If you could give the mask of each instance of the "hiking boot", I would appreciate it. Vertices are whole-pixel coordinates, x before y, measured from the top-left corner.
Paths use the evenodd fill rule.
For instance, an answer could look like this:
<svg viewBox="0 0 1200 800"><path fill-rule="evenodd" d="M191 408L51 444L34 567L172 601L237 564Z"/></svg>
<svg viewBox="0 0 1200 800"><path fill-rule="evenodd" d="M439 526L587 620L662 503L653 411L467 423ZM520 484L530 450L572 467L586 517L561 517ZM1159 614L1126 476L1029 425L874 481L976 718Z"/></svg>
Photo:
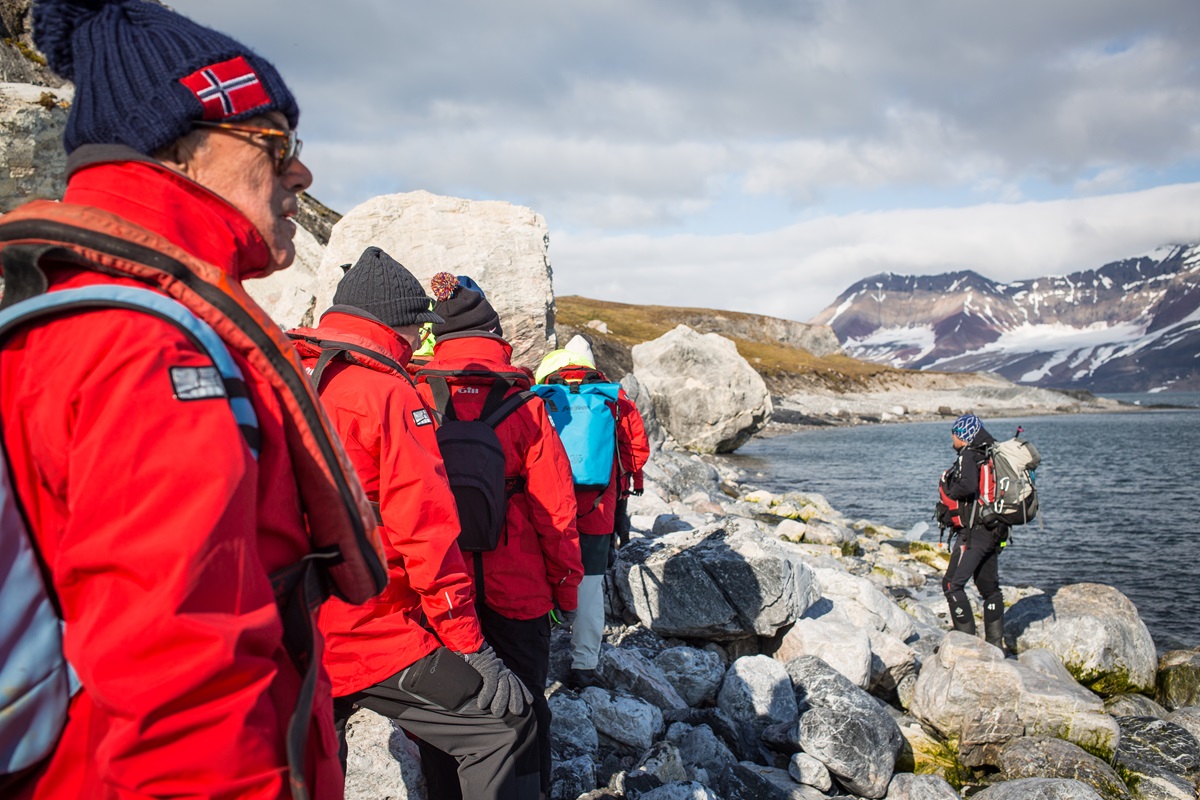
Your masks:
<svg viewBox="0 0 1200 800"><path fill-rule="evenodd" d="M567 687L573 690L578 691L590 687L605 688L605 685L595 669L578 669L572 668L568 676L567 682Z"/></svg>
<svg viewBox="0 0 1200 800"><path fill-rule="evenodd" d="M1004 641L1004 632L1003 619L994 619L992 620L985 620L984 625L985 638L988 643L1000 649L1003 653L1008 654Z"/></svg>

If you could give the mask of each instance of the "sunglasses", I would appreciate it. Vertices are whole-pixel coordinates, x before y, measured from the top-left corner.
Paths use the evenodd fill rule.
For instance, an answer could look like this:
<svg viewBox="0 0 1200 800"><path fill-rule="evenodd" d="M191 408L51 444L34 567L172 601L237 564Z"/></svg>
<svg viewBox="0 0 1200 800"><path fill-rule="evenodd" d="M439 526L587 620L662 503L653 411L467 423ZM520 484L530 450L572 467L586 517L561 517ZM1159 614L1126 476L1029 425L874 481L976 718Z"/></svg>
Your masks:
<svg viewBox="0 0 1200 800"><path fill-rule="evenodd" d="M245 133L264 137L276 143L272 156L275 162L275 169L278 174L284 173L299 156L303 142L298 137L295 130L288 131L272 128L266 128L222 122L215 122L203 120L194 120L192 125L212 129Z"/></svg>

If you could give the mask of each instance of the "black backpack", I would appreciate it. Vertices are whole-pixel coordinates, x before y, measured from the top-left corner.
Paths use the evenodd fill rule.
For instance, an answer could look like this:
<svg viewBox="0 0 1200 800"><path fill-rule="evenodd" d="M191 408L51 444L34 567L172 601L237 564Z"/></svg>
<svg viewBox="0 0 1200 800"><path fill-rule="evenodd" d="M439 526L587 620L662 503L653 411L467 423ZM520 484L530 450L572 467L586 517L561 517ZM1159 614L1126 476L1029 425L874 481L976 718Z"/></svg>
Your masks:
<svg viewBox="0 0 1200 800"><path fill-rule="evenodd" d="M431 389L440 422L436 435L451 489L455 497L461 528L458 543L461 551L474 554L478 603L483 603L482 553L495 550L505 529L508 497L524 488L517 479L509 481L506 476L504 450L494 430L499 424L534 396L532 392L524 391L505 398L514 383L499 375L489 389L478 420L459 420L455 411L446 377L426 374L425 379Z"/></svg>

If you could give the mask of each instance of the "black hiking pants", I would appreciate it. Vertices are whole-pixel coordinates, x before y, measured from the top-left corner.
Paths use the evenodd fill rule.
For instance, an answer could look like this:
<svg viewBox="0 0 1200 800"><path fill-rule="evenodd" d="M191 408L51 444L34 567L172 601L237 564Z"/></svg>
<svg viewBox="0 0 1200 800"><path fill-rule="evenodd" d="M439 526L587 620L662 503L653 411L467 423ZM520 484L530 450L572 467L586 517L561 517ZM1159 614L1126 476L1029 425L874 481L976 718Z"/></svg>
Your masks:
<svg viewBox="0 0 1200 800"><path fill-rule="evenodd" d="M517 766L520 772L537 774L542 798L549 798L551 771L551 753L550 734L551 714L545 694L549 670L550 640L550 622L546 615L525 621L507 618L486 607L476 606L484 638L504 664L520 679L533 697L532 710L536 725L536 746L529 749ZM474 795L468 792L465 782L461 795L453 778L454 761L448 758L444 749L431 740L418 741L431 800L474 800Z"/></svg>
<svg viewBox="0 0 1200 800"><path fill-rule="evenodd" d="M960 530L953 541L950 560L943 578L943 590L948 602L954 629L975 635L976 629L973 613L964 588L972 578L984 601L983 618L986 627L994 629L1002 624L1004 609L998 573L998 559L1002 544L1007 538L1007 527L992 529L978 527Z"/></svg>
<svg viewBox="0 0 1200 800"><path fill-rule="evenodd" d="M477 707L477 689L472 686L465 691L440 677L447 670L438 668L438 681L434 682L438 697L415 695L398 688L401 673L360 692L334 699L335 724L339 738L341 760L345 769L347 758L346 723L358 706L394 720L424 748L433 745L448 763L448 776L442 779L452 786L453 794L440 794L429 780L430 797L455 796L493 800L536 800L539 796L539 777L534 759L537 751L533 716L529 713L497 717ZM432 659L431 654L408 668L419 670Z"/></svg>

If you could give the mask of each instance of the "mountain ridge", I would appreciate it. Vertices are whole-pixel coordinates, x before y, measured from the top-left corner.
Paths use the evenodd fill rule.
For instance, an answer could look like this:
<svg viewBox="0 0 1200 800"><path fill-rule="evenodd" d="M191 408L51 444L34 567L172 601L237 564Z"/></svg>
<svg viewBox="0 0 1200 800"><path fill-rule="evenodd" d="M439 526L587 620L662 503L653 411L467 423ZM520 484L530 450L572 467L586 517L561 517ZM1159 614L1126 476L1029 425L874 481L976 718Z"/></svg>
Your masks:
<svg viewBox="0 0 1200 800"><path fill-rule="evenodd" d="M909 276L885 273L857 281L811 321L831 326L849 356L897 367L951 371L993 371L1021 384L1111 392L1200 388L1200 245L1172 244L1143 255L1115 261L1094 269L1009 282L994 281L968 269L937 275Z"/></svg>

